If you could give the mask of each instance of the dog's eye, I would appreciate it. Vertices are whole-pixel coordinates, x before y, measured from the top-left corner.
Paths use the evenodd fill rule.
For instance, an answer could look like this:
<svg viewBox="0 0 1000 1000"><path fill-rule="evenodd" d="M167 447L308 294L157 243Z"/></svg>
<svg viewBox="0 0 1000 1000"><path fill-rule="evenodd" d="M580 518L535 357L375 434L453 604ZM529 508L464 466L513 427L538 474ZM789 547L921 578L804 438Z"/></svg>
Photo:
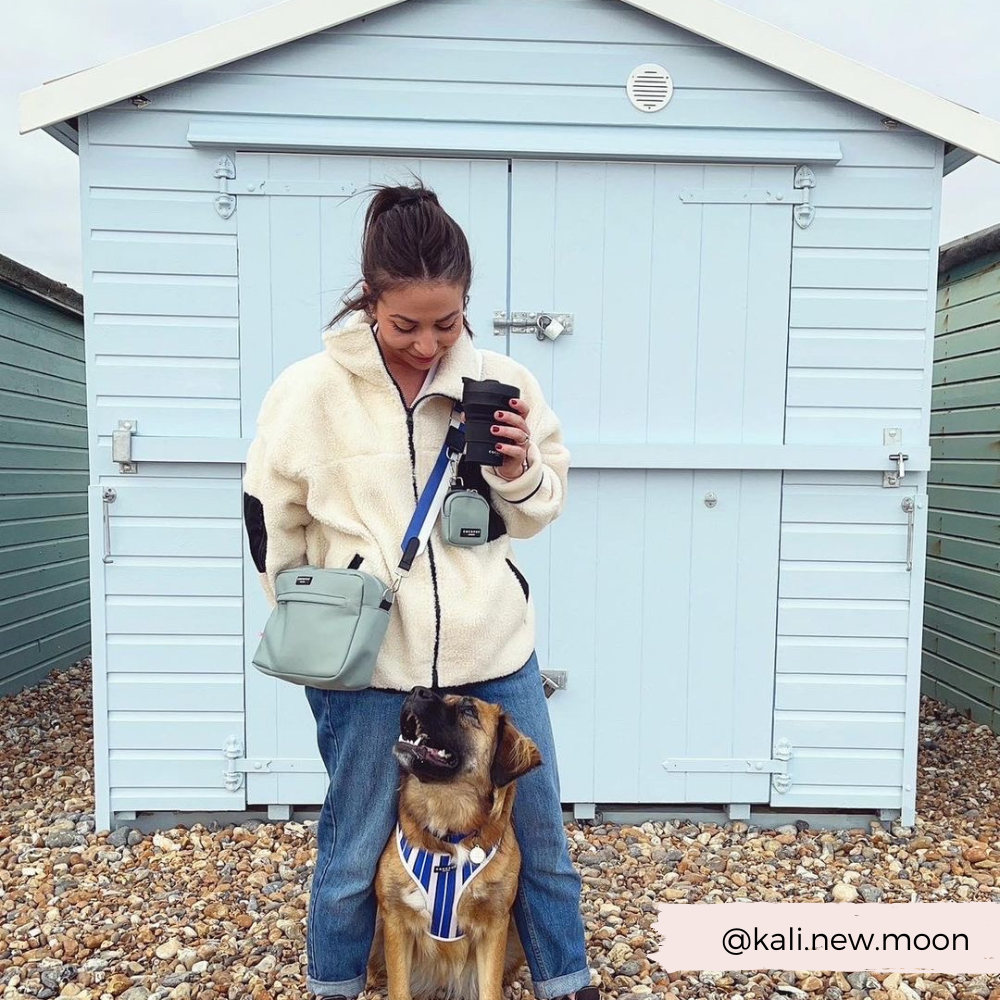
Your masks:
<svg viewBox="0 0 1000 1000"><path fill-rule="evenodd" d="M474 705L470 703L462 703L459 709L462 715L478 721L478 713Z"/></svg>

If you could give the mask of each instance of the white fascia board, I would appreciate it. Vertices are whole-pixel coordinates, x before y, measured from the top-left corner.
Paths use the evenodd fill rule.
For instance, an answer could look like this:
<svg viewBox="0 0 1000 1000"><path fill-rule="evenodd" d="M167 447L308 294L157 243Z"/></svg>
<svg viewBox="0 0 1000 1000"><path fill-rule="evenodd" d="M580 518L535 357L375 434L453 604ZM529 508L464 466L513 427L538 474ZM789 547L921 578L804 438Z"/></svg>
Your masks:
<svg viewBox="0 0 1000 1000"><path fill-rule="evenodd" d="M630 5L767 65L972 153L1000 163L1000 123L962 106L920 89L716 0L622 0Z"/></svg>
<svg viewBox="0 0 1000 1000"><path fill-rule="evenodd" d="M92 68L52 81L21 95L19 129L22 134L60 122L196 75L395 5L405 0L285 0L283 2Z"/></svg>
<svg viewBox="0 0 1000 1000"><path fill-rule="evenodd" d="M905 83L716 0L621 0L629 5L813 85L974 154L1000 163L1000 124L969 109ZM20 132L46 127L233 62L404 2L399 0L286 0L279 4L47 84L20 95Z"/></svg>

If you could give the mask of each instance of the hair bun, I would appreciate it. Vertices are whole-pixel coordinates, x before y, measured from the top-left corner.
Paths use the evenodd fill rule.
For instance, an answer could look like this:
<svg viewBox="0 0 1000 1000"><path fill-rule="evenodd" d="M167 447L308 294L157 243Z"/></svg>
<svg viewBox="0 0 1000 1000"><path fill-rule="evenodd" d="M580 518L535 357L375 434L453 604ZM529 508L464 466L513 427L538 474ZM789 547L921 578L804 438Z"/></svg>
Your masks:
<svg viewBox="0 0 1000 1000"><path fill-rule="evenodd" d="M395 205L404 206L418 203L422 201L429 201L435 204L439 204L436 194L431 190L424 188L401 187L396 189L400 193Z"/></svg>

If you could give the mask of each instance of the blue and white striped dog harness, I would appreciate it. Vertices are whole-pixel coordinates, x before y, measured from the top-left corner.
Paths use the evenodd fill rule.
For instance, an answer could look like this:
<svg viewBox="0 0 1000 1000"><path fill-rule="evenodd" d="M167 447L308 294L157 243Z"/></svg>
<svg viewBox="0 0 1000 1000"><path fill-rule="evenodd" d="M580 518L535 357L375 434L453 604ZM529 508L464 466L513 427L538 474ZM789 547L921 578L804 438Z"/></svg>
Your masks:
<svg viewBox="0 0 1000 1000"><path fill-rule="evenodd" d="M401 861L423 896L425 905L431 916L429 936L442 941L460 940L465 935L458 926L458 906L463 892L478 873L482 871L497 853L498 844L491 848L479 862L467 861L459 867L456 857L449 853L436 853L412 846L397 823L396 841ZM467 834L453 834L440 839L457 845Z"/></svg>

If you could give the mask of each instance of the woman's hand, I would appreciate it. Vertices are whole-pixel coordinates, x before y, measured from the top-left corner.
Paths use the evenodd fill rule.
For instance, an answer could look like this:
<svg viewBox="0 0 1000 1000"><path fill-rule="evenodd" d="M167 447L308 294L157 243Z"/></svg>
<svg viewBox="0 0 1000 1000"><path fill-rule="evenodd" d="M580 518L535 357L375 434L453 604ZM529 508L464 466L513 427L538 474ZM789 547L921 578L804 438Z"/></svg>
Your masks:
<svg viewBox="0 0 1000 1000"><path fill-rule="evenodd" d="M527 455L530 436L526 421L529 411L527 404L521 399L510 399L511 412L497 410L494 415L496 422L491 429L494 436L501 440L494 446L504 459L502 465L496 468L497 474L509 481L517 480L527 468Z"/></svg>

